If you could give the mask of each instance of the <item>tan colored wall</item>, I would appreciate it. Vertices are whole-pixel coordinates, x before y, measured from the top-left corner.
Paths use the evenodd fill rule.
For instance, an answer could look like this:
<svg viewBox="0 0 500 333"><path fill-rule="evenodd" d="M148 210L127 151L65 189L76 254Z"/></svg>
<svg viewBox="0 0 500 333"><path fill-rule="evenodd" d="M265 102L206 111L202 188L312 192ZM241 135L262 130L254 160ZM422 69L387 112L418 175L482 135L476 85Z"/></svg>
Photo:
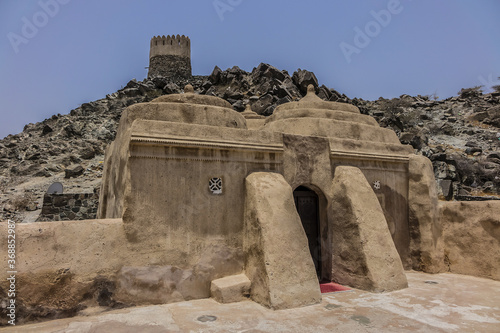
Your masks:
<svg viewBox="0 0 500 333"><path fill-rule="evenodd" d="M74 315L87 306L115 306L121 303L126 306L142 304L163 303L210 297L210 281L226 276L241 273L244 267L244 261L241 234L237 237L240 244L236 247L227 246L230 241L222 235L213 236L207 235L200 241L191 229L186 239L179 231L163 241L169 245L156 242L153 238L140 244L131 243L127 240L122 219L42 222L16 225L16 288L16 303L22 311L18 312L19 324L28 318L54 318ZM8 287L6 270L0 273L0 297L5 298ZM0 233L7 236L7 223L0 223ZM0 240L0 247L6 249L7 238L3 236ZM7 263L7 251L3 251L0 257L3 262Z"/></svg>
<svg viewBox="0 0 500 333"><path fill-rule="evenodd" d="M333 281L360 289L378 292L396 290L408 287L402 263L387 226L383 211L372 189L359 168L344 166L338 166L335 171L335 176L332 182L332 188L333 198L328 209L332 217L331 229L332 237L332 277Z"/></svg>
<svg viewBox="0 0 500 333"><path fill-rule="evenodd" d="M132 133L127 171L130 175L130 189L125 195L125 209L123 217L126 235L132 246L140 248L149 247L151 251L150 259L144 264L165 265L173 265L185 268L198 264L201 255L207 251L213 244L217 244L238 255L242 248L243 235L244 195L244 179L248 174L258 171L282 172L282 140L280 134L266 133L262 135L251 131L199 125L137 120L132 127ZM222 194L213 194L209 189L209 179L220 176L223 188Z"/></svg>
<svg viewBox="0 0 500 333"><path fill-rule="evenodd" d="M410 247L413 269L431 273L437 273L445 271L444 262L444 252L442 230L442 226L439 217L437 193L433 169L431 162L428 158L420 155L409 155L409 190L408 199L409 217L410 239L411 237Z"/></svg>
<svg viewBox="0 0 500 333"><path fill-rule="evenodd" d="M483 202L440 202L439 206L441 223L443 227L443 233L445 252L445 262L449 271L453 273L458 273L500 280L500 201L485 201Z"/></svg>
<svg viewBox="0 0 500 333"><path fill-rule="evenodd" d="M409 251L410 243L408 225L407 197L408 193L408 157L396 155L359 154L350 156L332 151L336 146L332 146L331 139L319 137L312 137L284 134L283 139L285 148L284 157L284 177L294 189L300 185L307 186L318 194L320 201L320 220L322 251L322 257L327 258L331 256L329 224L333 223L332 217L327 215L326 208L333 195L329 185L334 174L336 166L352 166L360 168L371 186L376 181L380 181L381 188L374 191L382 207L392 236L405 268L411 268L411 260ZM329 279L332 270L331 261L325 259L322 263L323 278Z"/></svg>
<svg viewBox="0 0 500 333"><path fill-rule="evenodd" d="M16 225L16 303L18 310L18 323L22 323L28 314L32 319L37 317L54 318L50 317L63 313L70 315L80 308L82 303L87 302L97 305L96 298L101 291L111 285L115 274L125 262L140 262L143 258L141 253L129 253L121 219L101 220L42 222ZM5 291L8 290L6 269L0 271L0 295L5 296ZM0 235L7 235L7 223L0 223ZM7 237L0 237L0 248L7 249ZM0 258L3 263L7 263L7 251L1 251Z"/></svg>
<svg viewBox="0 0 500 333"><path fill-rule="evenodd" d="M107 149L104 164L104 173L101 187L98 218L122 218L124 199L129 190L130 176L128 167L129 147L134 122L147 118L149 122L142 126L136 125L137 131L148 133L148 126L154 126L154 121L161 121L156 127L158 132L164 131L170 133L187 128L182 123L198 124L212 126L209 130L205 127L207 134L202 130L192 134L207 138L221 126L246 129L246 123L244 117L233 110L217 106L207 106L187 104L185 100L177 103L141 103L130 106L123 112L117 131L117 137ZM192 96L195 100L197 95L191 94L184 94L185 99Z"/></svg>
<svg viewBox="0 0 500 333"><path fill-rule="evenodd" d="M329 185L332 178L332 172L330 163L329 144L327 138L315 137L309 137L284 134L283 139L285 148L284 155L284 177L294 190L299 186L305 186L316 192L318 196L319 202L321 249L321 278L327 280L331 278L331 243L331 233L329 227L331 223L331 217L328 216L327 211L328 200L331 196Z"/></svg>
<svg viewBox="0 0 500 333"><path fill-rule="evenodd" d="M90 277L99 274L107 274L120 268L126 257L127 248L121 219L110 219L104 220L62 221L46 223L42 222L32 223L17 223L16 228L17 252L19 256L17 263L17 269L21 274L43 270L54 271L71 267L72 273L85 277ZM7 223L0 223L0 231L1 235L7 235ZM7 262L6 251L1 253L2 262ZM1 246L6 248L6 238L0 238ZM1 274L6 274L3 270Z"/></svg>
<svg viewBox="0 0 500 333"><path fill-rule="evenodd" d="M374 192L383 210L387 225L402 261L405 268L408 269L411 267L410 249L410 242L408 224L408 159L400 156L386 156L382 158L376 156L352 158L337 153L332 159L332 164L334 168L341 166L352 166L360 169ZM376 188L375 184L377 181L381 188Z"/></svg>
<svg viewBox="0 0 500 333"><path fill-rule="evenodd" d="M182 36L176 35L178 36L159 36L151 38L150 47L150 58L161 55L174 55L179 56L186 57L190 58L190 41L189 37Z"/></svg>
<svg viewBox="0 0 500 333"><path fill-rule="evenodd" d="M289 118L285 119L279 119L275 121L266 123L264 130L278 132L308 136L333 137L343 139L347 139L365 141L374 141L382 143L395 144L400 144L395 132L391 130L357 122L345 121L338 121L334 119L314 118Z"/></svg>

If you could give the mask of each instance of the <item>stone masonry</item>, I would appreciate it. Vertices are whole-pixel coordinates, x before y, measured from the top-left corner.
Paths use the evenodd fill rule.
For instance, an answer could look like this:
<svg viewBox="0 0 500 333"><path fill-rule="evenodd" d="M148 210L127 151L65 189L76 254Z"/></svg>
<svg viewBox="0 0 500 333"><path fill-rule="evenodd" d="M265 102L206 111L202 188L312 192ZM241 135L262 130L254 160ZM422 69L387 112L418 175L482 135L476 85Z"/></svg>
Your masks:
<svg viewBox="0 0 500 333"><path fill-rule="evenodd" d="M82 193L78 194L45 194L44 198L42 212L36 222L51 221L78 220L96 219L99 198L98 195L93 193Z"/></svg>
<svg viewBox="0 0 500 333"><path fill-rule="evenodd" d="M188 79L192 77L192 72L190 54L190 40L188 36L173 36L152 37L150 45L150 58L148 77L163 77L170 78L175 80L180 79Z"/></svg>

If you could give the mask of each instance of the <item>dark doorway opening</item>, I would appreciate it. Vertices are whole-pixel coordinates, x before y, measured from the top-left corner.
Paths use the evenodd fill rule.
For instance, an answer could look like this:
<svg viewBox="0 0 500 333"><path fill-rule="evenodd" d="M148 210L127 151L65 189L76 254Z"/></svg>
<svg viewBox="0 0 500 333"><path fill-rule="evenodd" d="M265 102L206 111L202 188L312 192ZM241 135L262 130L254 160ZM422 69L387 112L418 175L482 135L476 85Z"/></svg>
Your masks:
<svg viewBox="0 0 500 333"><path fill-rule="evenodd" d="M313 260L318 277L321 277L321 242L319 220L319 204L318 195L312 190L304 186L298 186L294 192L294 197L296 208L301 220L303 227L308 239L309 249L311 256Z"/></svg>

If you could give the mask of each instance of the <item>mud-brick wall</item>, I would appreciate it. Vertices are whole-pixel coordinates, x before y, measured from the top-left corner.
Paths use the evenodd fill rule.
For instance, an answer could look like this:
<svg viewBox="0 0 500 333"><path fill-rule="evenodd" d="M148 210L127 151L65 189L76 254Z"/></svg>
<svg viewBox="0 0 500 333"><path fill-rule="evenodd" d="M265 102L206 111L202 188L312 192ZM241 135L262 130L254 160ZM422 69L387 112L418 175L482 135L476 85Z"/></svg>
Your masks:
<svg viewBox="0 0 500 333"><path fill-rule="evenodd" d="M94 219L96 218L99 199L98 195L94 193L83 193L78 194L45 194L41 213L37 221L50 221L73 220L79 220Z"/></svg>
<svg viewBox="0 0 500 333"><path fill-rule="evenodd" d="M445 262L448 267L449 272L477 276L500 280L500 201L469 202L440 202L440 216L443 232L445 247Z"/></svg>

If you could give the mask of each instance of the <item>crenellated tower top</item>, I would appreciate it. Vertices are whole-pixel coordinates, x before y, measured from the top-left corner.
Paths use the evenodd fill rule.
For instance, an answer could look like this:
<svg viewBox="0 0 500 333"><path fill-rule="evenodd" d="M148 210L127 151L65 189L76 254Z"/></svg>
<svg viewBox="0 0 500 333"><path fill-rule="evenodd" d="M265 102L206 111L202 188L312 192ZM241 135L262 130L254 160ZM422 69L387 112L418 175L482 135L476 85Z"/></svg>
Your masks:
<svg viewBox="0 0 500 333"><path fill-rule="evenodd" d="M191 77L190 41L189 37L182 35L163 36L156 36L151 39L150 44L149 68L148 77L165 77L173 79L187 79Z"/></svg>
<svg viewBox="0 0 500 333"><path fill-rule="evenodd" d="M190 58L190 41L189 37L177 35L167 36L162 36L157 36L152 38L150 44L150 59L153 57L163 55L172 55Z"/></svg>

